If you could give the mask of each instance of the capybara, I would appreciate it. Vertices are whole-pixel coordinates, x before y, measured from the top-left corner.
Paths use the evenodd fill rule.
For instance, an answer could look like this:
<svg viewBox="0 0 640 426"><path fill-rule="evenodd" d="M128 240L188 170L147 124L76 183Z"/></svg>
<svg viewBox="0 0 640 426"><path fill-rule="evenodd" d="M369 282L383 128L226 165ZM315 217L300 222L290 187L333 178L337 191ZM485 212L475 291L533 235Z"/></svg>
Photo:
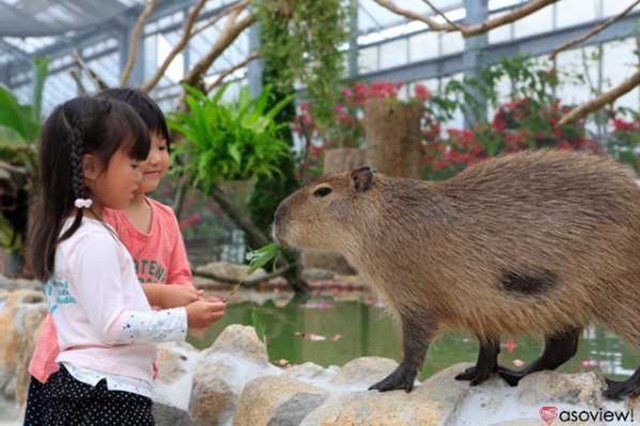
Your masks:
<svg viewBox="0 0 640 426"><path fill-rule="evenodd" d="M396 370L370 388L384 391L400 388L410 392L431 340L440 328L471 331L480 341L479 361L456 378L478 384L497 373L513 386L528 373L558 367L575 354L581 329L594 322L602 324L636 347L640 346L640 190L630 170L612 160L599 155L564 151L545 150L523 152L486 160L443 182L432 182L384 176L365 166L351 172L325 177L296 191L281 203L275 214L274 238L283 245L301 249L339 252L371 283L401 320L404 356ZM497 366L500 335L542 334L546 345L540 357L522 371L513 371ZM608 381L607 397L615 398L640 392L640 368L625 382Z"/></svg>

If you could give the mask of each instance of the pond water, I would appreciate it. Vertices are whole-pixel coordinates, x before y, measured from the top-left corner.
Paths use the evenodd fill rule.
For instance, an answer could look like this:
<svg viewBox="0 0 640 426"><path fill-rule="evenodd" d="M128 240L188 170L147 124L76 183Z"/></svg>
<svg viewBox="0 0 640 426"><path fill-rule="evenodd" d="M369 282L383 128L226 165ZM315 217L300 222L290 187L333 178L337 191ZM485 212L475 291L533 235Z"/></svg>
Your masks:
<svg viewBox="0 0 640 426"><path fill-rule="evenodd" d="M262 305L248 302L229 304L226 316L199 338L190 335L189 341L200 349L208 347L225 327L233 323L254 326L259 334L265 335L270 360L275 363L287 361L295 365L309 361L324 366L341 365L357 357L366 356L379 356L400 360L402 352L399 326L382 307L369 303L362 296L361 300L345 301L336 301L331 298L315 298L304 304L287 303L283 301L269 301ZM626 378L640 365L640 352L620 340L613 334L599 327L591 327L584 331L580 341L578 354L559 370L566 372L584 372L598 369L611 378ZM476 362L478 342L469 335L453 333L442 333L429 349L420 377L423 379L446 367L459 362ZM541 339L534 337L503 338L499 362L506 367L516 369L534 360L541 350Z"/></svg>

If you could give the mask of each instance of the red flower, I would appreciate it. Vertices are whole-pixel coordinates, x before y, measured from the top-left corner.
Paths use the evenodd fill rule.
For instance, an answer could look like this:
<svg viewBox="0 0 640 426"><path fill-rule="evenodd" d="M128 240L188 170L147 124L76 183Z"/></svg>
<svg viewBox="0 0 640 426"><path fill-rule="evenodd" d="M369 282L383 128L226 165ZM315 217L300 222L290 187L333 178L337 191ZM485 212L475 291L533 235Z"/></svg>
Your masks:
<svg viewBox="0 0 640 426"><path fill-rule="evenodd" d="M558 127L554 127L553 130L553 134L558 138L562 138L563 136L563 131L562 129Z"/></svg>
<svg viewBox="0 0 640 426"><path fill-rule="evenodd" d="M184 219L180 220L179 225L180 229L184 230L185 229L190 228L197 225L201 221L201 217L200 215L196 213Z"/></svg>
<svg viewBox="0 0 640 426"><path fill-rule="evenodd" d="M429 98L431 94L429 90L425 85L421 84L416 84L414 88L415 97L423 101L425 101Z"/></svg>
<svg viewBox="0 0 640 426"><path fill-rule="evenodd" d="M498 132L503 130L507 128L507 123L505 117L505 112L501 109L496 113L492 122L492 127L494 131Z"/></svg>
<svg viewBox="0 0 640 426"><path fill-rule="evenodd" d="M433 163L433 167L434 171L436 171L441 170L446 168L450 165L448 161L446 160L438 160L440 161L436 161Z"/></svg>
<svg viewBox="0 0 640 426"><path fill-rule="evenodd" d="M316 157L321 156L325 149L326 145L327 144L319 145L319 146L312 144L310 144L309 149L311 156Z"/></svg>
<svg viewBox="0 0 640 426"><path fill-rule="evenodd" d="M349 126L355 123L356 119L352 116L346 113L342 113L337 116L338 123L344 125Z"/></svg>
<svg viewBox="0 0 640 426"><path fill-rule="evenodd" d="M612 119L612 120L614 128L616 131L627 131L640 130L640 124L636 121L627 121L622 119L616 118Z"/></svg>

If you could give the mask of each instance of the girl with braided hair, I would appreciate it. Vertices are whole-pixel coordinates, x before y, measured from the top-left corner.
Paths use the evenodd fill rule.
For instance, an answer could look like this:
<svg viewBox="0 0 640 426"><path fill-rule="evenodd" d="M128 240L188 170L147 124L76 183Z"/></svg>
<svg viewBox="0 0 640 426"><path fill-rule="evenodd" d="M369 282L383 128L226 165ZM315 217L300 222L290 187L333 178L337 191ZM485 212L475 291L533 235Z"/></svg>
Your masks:
<svg viewBox="0 0 640 426"><path fill-rule="evenodd" d="M150 425L154 423L151 411L152 364L156 354L155 343L170 340L184 340L187 328L206 328L224 313L224 304L218 301L198 300L186 306L156 311L152 310L136 277L133 260L113 229L102 220L105 209L124 209L132 202L141 180L139 165L148 155L150 146L147 127L133 109L123 102L101 98L78 97L58 106L45 122L41 136L39 193L29 234L28 259L35 274L43 282L60 349L56 361L60 367L47 381L37 394L29 393L25 418L26 425Z"/></svg>
<svg viewBox="0 0 640 426"><path fill-rule="evenodd" d="M98 97L121 101L131 106L142 119L149 131L150 151L145 161L140 164L142 179L131 203L124 209L104 209L103 218L115 231L132 256L136 270L136 274L152 307L169 308L184 306L201 298L201 293L193 287L191 270L177 219L171 208L145 195L156 189L169 168L170 138L164 115L156 103L147 95L138 89L130 88L112 88L99 93ZM32 378L30 385L29 392L36 395L41 391L42 384L46 382L50 376L58 370L58 365L55 361L59 351L55 327L48 313L38 335L34 352L29 367L29 372Z"/></svg>

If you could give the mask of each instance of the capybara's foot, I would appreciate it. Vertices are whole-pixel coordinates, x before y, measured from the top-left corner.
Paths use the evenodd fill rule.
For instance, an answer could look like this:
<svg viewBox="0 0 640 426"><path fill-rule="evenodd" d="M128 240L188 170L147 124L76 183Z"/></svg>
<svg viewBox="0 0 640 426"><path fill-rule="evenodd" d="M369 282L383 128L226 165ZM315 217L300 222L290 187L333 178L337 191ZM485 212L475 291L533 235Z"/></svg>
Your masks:
<svg viewBox="0 0 640 426"><path fill-rule="evenodd" d="M392 390L404 389L408 393L412 391L414 386L414 382L417 374L417 368L407 368L401 363L393 372L384 379L370 387L369 390L377 390L381 392L384 392Z"/></svg>
<svg viewBox="0 0 640 426"><path fill-rule="evenodd" d="M509 385L513 387L517 386L520 380L526 376L530 372L522 371L514 371L503 367L498 367L498 373L501 378L506 381Z"/></svg>
<svg viewBox="0 0 640 426"><path fill-rule="evenodd" d="M640 380L636 379L635 374L628 379L624 381L615 381L610 379L606 379L607 388L604 392L604 396L609 399L618 400L628 396L636 396L640 395Z"/></svg>
<svg viewBox="0 0 640 426"><path fill-rule="evenodd" d="M484 368L478 368L477 366L473 366L466 369L461 373L455 376L455 380L465 381L469 381L471 386L476 386L484 382L493 376L496 371Z"/></svg>
<svg viewBox="0 0 640 426"><path fill-rule="evenodd" d="M466 369L462 372L455 376L456 381L457 380L464 381L469 381L476 377L477 366L473 366Z"/></svg>

